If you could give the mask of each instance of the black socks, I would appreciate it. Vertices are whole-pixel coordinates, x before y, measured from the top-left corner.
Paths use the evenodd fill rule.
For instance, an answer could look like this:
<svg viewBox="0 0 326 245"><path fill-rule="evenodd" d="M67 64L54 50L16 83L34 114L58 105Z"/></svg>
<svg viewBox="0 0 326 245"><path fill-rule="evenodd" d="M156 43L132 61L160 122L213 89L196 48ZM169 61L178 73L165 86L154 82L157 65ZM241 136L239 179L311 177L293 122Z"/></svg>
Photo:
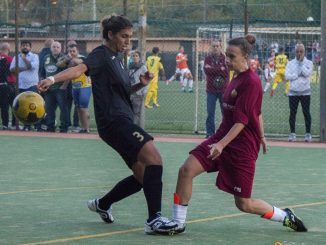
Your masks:
<svg viewBox="0 0 326 245"><path fill-rule="evenodd" d="M145 170L143 180L143 189L145 197L147 202L149 217L149 221L150 221L158 216L156 215L161 212L162 187L163 187L162 181L162 177L163 167L160 165L150 165L145 168Z"/></svg>
<svg viewBox="0 0 326 245"><path fill-rule="evenodd" d="M132 175L117 183L112 190L99 200L99 208L103 210L108 210L110 206L114 203L119 201L131 195L140 191L142 187L142 185L137 181L133 175Z"/></svg>
<svg viewBox="0 0 326 245"><path fill-rule="evenodd" d="M112 204L140 191L142 187L144 192L148 207L149 221L155 218L160 214L161 210L162 188L163 186L162 181L162 177L163 167L160 165L150 165L145 168L143 180L143 186L137 181L133 175L126 178L117 183L112 190L99 200L99 208L103 210L108 210Z"/></svg>

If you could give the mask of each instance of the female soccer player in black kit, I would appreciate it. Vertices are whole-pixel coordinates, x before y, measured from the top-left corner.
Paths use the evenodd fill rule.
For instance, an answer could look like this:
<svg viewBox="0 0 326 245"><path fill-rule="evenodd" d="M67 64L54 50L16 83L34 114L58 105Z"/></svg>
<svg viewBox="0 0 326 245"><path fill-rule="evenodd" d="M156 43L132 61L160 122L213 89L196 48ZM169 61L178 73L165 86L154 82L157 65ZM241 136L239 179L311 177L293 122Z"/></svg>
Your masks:
<svg viewBox="0 0 326 245"><path fill-rule="evenodd" d="M53 83L67 80L71 80L85 73L91 77L93 93L95 115L99 136L109 145L119 153L133 173L133 174L117 183L110 192L101 198L88 201L88 208L92 211L97 212L105 223L112 223L114 220L112 214L112 204L140 191L143 187L144 194L147 202L149 216L145 223L145 233L150 234L156 233L163 234L172 234L177 225L175 222L161 216L162 182L162 162L160 154L153 143L153 138L141 128L133 123L133 113L130 98L130 94L140 89L149 83L150 77L149 73L140 75L141 83L131 86L128 74L121 61L118 57L118 53L126 51L130 43L133 31L132 24L125 16L113 15L102 20L102 36L104 40L104 44L96 48L91 52L83 63L57 74L53 77L49 77L39 82L38 88L41 92L46 91Z"/></svg>

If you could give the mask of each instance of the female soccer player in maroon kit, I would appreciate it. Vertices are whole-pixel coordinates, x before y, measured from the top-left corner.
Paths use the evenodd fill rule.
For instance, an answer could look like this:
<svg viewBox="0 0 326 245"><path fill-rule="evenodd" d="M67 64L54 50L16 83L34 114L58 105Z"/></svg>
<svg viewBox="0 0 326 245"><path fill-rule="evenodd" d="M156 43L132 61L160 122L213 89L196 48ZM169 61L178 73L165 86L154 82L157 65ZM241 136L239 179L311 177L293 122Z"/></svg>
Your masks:
<svg viewBox="0 0 326 245"><path fill-rule="evenodd" d="M255 37L250 35L233 39L228 42L228 46L226 54L229 68L235 72L232 80L226 90L223 97L223 108L224 114L222 122L216 133L192 150L188 158L179 170L176 192L174 195L173 218L178 224L177 234L185 231L185 223L187 211L187 207L191 197L192 191L192 184L193 178L204 172L219 172L216 182L218 188L233 195L235 200L235 204L239 210L248 213L257 214L264 218L280 222L296 231L307 231L302 221L295 215L291 209L287 208L283 210L279 208L274 207L262 200L251 198L255 169L255 165L261 144L262 145L264 154L268 152L264 135L262 113L261 115L262 97L262 90L260 78L248 67L248 59L252 46L255 42Z"/></svg>

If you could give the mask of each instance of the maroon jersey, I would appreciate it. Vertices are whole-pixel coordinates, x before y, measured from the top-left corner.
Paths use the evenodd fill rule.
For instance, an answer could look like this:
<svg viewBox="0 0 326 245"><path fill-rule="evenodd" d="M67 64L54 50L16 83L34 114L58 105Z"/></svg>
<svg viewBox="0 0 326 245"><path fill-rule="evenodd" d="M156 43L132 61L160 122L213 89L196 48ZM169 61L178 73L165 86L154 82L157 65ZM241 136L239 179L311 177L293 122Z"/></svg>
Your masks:
<svg viewBox="0 0 326 245"><path fill-rule="evenodd" d="M249 69L246 71L241 73L233 79L225 91L223 98L223 119L221 124L216 133L216 138L219 140L223 138L229 131L235 123L241 123L245 125L244 129L239 134L236 138L229 143L226 147L238 154L241 159L255 160L257 159L260 147L260 130L259 115L261 114L262 98L262 88L260 79L256 73L255 73Z"/></svg>
<svg viewBox="0 0 326 245"><path fill-rule="evenodd" d="M215 134L203 142L190 152L200 163L207 172L219 171L216 182L218 188L231 194L245 198L251 197L253 183L255 170L255 162L258 156L260 145L260 132L259 115L261 114L262 96L262 89L260 79L254 72L249 69L235 77L231 82L224 93L223 102L223 120L219 128ZM206 157L210 154L210 149L209 145L216 143L222 139L229 131L235 123L243 123L246 127L224 148L222 153L215 161Z"/></svg>

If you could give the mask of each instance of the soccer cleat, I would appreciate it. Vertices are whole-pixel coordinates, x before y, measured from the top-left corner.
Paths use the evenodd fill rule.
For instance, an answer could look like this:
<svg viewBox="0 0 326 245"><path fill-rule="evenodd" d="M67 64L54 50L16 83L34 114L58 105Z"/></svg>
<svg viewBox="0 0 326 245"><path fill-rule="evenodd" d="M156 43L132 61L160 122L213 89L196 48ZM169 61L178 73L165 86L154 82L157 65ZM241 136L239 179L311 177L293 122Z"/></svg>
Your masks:
<svg viewBox="0 0 326 245"><path fill-rule="evenodd" d="M87 205L90 211L97 212L100 216L103 221L107 223L113 223L114 221L114 219L112 215L112 207L111 207L107 210L103 210L98 207L99 201L99 199L93 199L88 201Z"/></svg>
<svg viewBox="0 0 326 245"><path fill-rule="evenodd" d="M185 232L186 224L183 224L177 223L177 226L174 230L174 234L179 234Z"/></svg>
<svg viewBox="0 0 326 245"><path fill-rule="evenodd" d="M154 107L150 105L145 105L145 108L150 109L152 109Z"/></svg>
<svg viewBox="0 0 326 245"><path fill-rule="evenodd" d="M311 142L312 140L312 135L310 133L306 133L304 139L305 142Z"/></svg>
<svg viewBox="0 0 326 245"><path fill-rule="evenodd" d="M296 134L294 133L290 133L289 138L288 136L288 141L291 142L297 141L296 140Z"/></svg>
<svg viewBox="0 0 326 245"><path fill-rule="evenodd" d="M172 220L167 219L169 218L164 217L159 214L156 218L149 222L147 220L145 223L145 233L148 234L155 234L168 235L172 235L176 233L175 228L178 226L177 223Z"/></svg>
<svg viewBox="0 0 326 245"><path fill-rule="evenodd" d="M284 218L283 225L284 226L288 227L298 232L306 232L308 231L304 224L300 218L296 216L292 210L288 208L285 208L284 210L286 213L288 215Z"/></svg>
<svg viewBox="0 0 326 245"><path fill-rule="evenodd" d="M153 107L156 108L160 107L161 106L157 103L155 104L154 102Z"/></svg>

